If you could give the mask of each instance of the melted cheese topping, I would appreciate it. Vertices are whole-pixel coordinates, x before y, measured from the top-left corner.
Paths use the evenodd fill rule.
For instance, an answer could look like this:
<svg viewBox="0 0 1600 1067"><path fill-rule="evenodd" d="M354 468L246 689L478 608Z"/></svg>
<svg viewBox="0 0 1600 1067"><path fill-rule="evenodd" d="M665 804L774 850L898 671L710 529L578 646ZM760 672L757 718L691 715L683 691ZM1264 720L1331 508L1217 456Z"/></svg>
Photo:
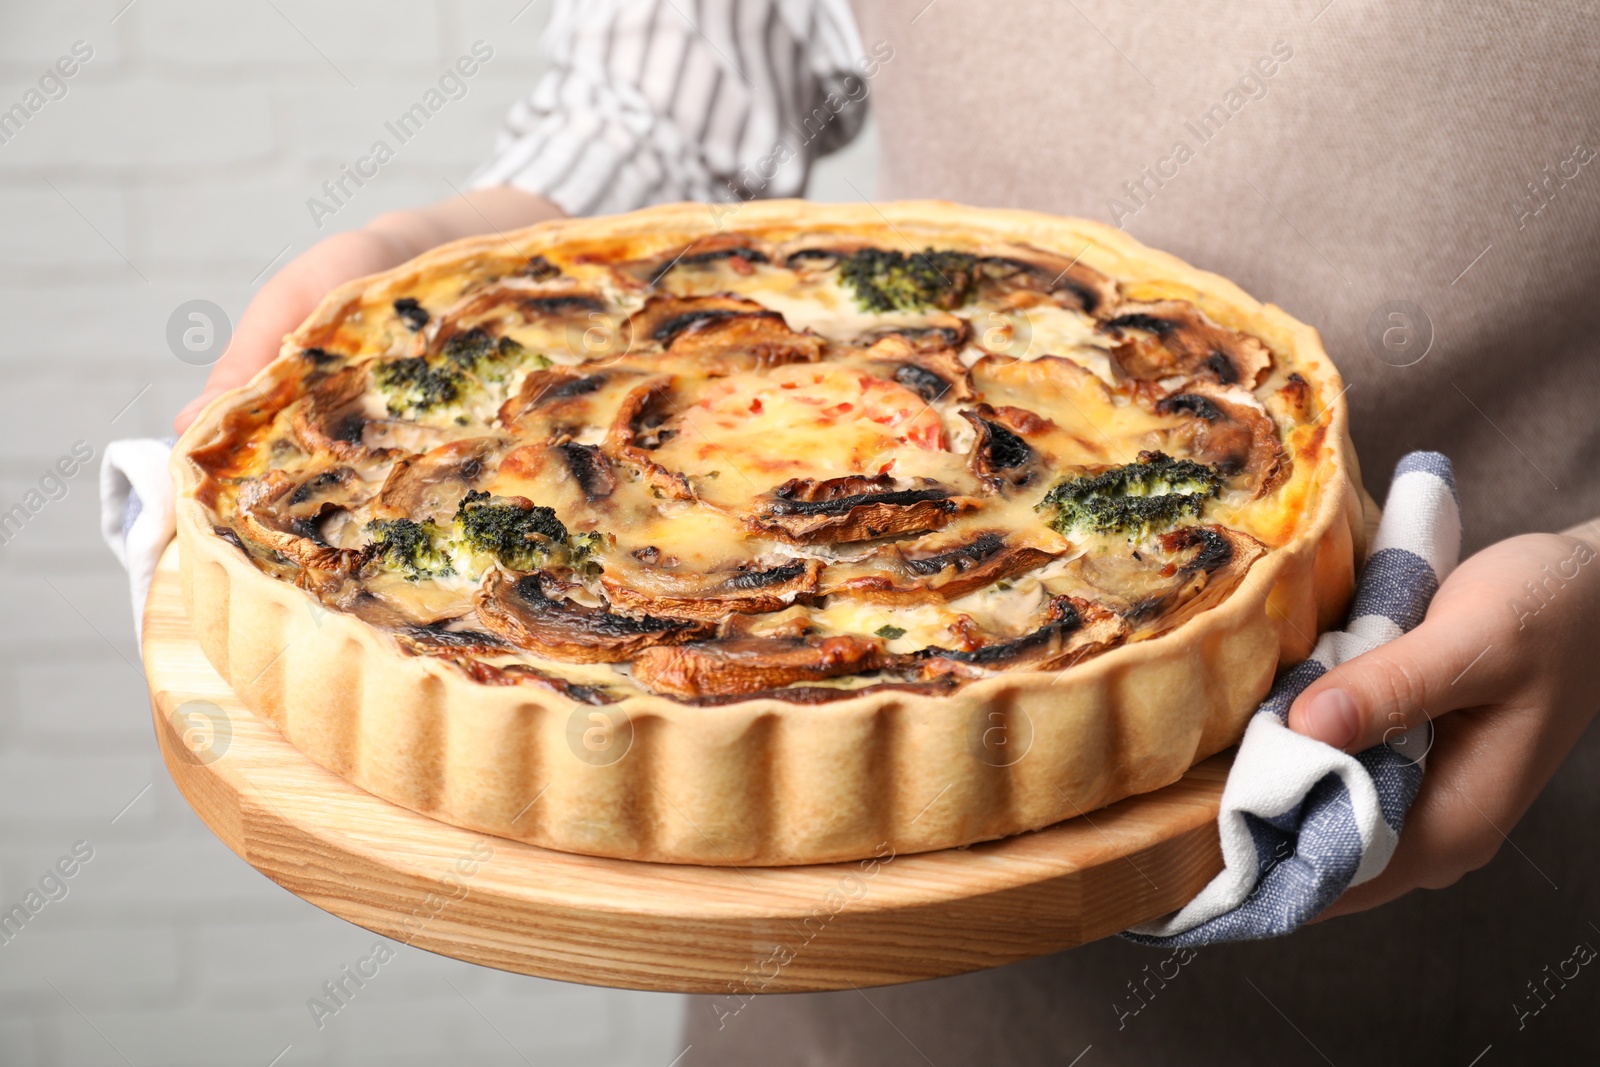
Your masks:
<svg viewBox="0 0 1600 1067"><path fill-rule="evenodd" d="M895 473L905 477L949 468L925 453L945 453L943 420L927 401L902 385L844 366L825 364L791 364L763 373L745 373L708 381L672 423L677 433L656 451L656 461L695 480L727 474L729 480L703 492L707 499L716 499L715 489L741 480L733 494L746 497L790 478Z"/></svg>
<svg viewBox="0 0 1600 1067"><path fill-rule="evenodd" d="M1090 311L1037 282L980 281L963 306L882 313L866 310L832 264L737 253L681 262L650 280L672 256L635 264L549 249L531 278L511 258L484 256L350 308L311 334L301 389L213 465L217 522L237 532L260 567L388 628L508 634L479 604L491 579L522 573L462 545L455 517L470 492L552 509L567 537L541 558L567 607L610 613L612 630L675 618L694 604L725 604L715 627L726 635L792 639L846 636L873 640L905 669L942 649L965 653L1021 640L1060 617L1065 601L1122 614L1128 639L1160 631L1156 618L1193 595L1195 550L1169 547L1159 528L1130 535L1056 532L1041 501L1058 481L1132 464L1151 451L1199 461L1222 472L1220 490L1188 521L1234 532L1270 550L1293 536L1316 474L1294 457L1320 440L1319 419L1280 353L1253 387L1182 359L1182 349L1111 306ZM524 664L561 683L603 688L613 699L636 690L627 659L583 664L534 644L456 654L443 644L429 653L499 668ZM374 529L397 518L427 524L438 550L430 572L406 575L383 556ZM1134 344L1165 346L1177 369L1156 380L1128 378L1121 354ZM382 383L399 360L420 382L409 395L447 398L409 412ZM451 355L451 338L467 336L491 345L477 362ZM861 686L877 674L813 678L813 684ZM353 396L333 389L341 373L360 377ZM730 297L778 314L763 320ZM718 344L715 360L695 345Z"/></svg>

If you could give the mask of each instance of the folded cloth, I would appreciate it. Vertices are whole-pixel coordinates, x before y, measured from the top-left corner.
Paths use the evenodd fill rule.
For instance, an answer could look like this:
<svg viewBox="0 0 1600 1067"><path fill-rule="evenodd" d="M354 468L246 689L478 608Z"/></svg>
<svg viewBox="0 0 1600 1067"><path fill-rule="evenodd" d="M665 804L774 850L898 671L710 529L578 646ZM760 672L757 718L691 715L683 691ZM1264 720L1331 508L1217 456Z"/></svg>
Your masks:
<svg viewBox="0 0 1600 1067"><path fill-rule="evenodd" d="M1384 869L1395 847L1405 815L1420 786L1432 725L1427 723L1353 757L1289 730L1285 721L1294 698L1324 673L1418 625L1438 587L1459 560L1461 528L1454 476L1446 456L1417 451L1401 459L1343 631L1324 633L1310 658L1283 673L1250 722L1224 788L1219 821L1225 869L1186 906L1170 916L1126 932L1125 937L1147 944L1180 947L1284 935L1315 916L1350 886L1369 880ZM105 539L130 573L136 625L159 557L173 533L173 496L167 468L171 440L120 440L108 446L102 468L102 526Z"/></svg>
<svg viewBox="0 0 1600 1067"><path fill-rule="evenodd" d="M129 439L110 442L104 455L100 475L102 537L130 575L135 635L139 634L143 608L159 557L175 531L173 489L168 470L168 460L175 438L163 440Z"/></svg>
<svg viewBox="0 0 1600 1067"><path fill-rule="evenodd" d="M1309 659L1284 671L1249 724L1224 787L1218 821L1225 867L1185 908L1123 934L1133 941L1160 946L1184 947L1285 935L1313 918L1350 887L1372 879L1385 868L1397 844L1405 816L1421 784L1433 727L1428 722L1353 756L1289 730L1286 721L1293 700L1321 675L1417 626L1440 585L1459 561L1461 531L1459 501L1450 462L1437 452L1414 452L1401 459L1343 631L1324 633Z"/></svg>

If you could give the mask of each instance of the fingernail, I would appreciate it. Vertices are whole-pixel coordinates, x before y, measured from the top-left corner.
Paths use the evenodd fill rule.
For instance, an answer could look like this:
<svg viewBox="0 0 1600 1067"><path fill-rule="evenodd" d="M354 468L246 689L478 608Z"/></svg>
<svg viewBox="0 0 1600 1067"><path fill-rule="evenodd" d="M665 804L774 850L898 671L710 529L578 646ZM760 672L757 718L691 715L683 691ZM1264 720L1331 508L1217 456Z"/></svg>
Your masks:
<svg viewBox="0 0 1600 1067"><path fill-rule="evenodd" d="M1339 689L1328 689L1314 696L1307 706L1304 715L1304 721L1308 734L1314 738L1337 748L1343 748L1356 740L1360 727L1359 709L1353 699L1345 692Z"/></svg>

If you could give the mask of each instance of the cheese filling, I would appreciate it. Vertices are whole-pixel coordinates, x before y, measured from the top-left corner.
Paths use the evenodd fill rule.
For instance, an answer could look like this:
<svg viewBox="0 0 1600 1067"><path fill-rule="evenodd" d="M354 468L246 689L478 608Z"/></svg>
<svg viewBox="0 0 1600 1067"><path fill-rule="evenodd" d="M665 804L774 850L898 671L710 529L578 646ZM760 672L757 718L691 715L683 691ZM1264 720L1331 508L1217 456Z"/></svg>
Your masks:
<svg viewBox="0 0 1600 1067"><path fill-rule="evenodd" d="M261 568L402 637L406 650L609 701L647 690L687 699L718 697L716 663L754 657L781 692L885 684L945 688L1004 669L1055 669L1118 643L1154 636L1225 595L1254 559L1291 537L1315 473L1295 457L1315 445L1322 413L1285 358L1176 299L1086 301L1084 291L1118 292L1114 281L1037 249L946 249L932 271L913 246L879 264L879 275L903 268L922 286L876 296L852 289L839 265L855 251L783 247L755 234L699 254L541 250L536 266L489 255L369 296L308 340L297 392L239 434L225 458L209 460L216 517ZM872 248L905 247L887 233Z"/></svg>

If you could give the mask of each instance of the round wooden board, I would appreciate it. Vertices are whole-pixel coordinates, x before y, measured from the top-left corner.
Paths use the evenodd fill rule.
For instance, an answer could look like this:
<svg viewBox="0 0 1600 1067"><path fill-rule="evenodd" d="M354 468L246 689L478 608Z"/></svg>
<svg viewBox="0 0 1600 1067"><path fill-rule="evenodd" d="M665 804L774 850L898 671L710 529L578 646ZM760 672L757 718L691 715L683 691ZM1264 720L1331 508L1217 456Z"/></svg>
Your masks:
<svg viewBox="0 0 1600 1067"><path fill-rule="evenodd" d="M788 868L719 868L642 863L561 853L453 827L374 797L314 763L241 705L197 645L183 607L175 545L166 551L150 591L143 628L143 650L159 743L173 780L202 819L238 855L280 885L324 910L389 938L477 964L565 981L641 989L720 994L828 990L894 984L998 966L1096 940L1181 907L1222 868L1215 818L1230 756L1212 757L1166 788L1033 833L962 849L900 856L887 841L878 860Z"/></svg>

